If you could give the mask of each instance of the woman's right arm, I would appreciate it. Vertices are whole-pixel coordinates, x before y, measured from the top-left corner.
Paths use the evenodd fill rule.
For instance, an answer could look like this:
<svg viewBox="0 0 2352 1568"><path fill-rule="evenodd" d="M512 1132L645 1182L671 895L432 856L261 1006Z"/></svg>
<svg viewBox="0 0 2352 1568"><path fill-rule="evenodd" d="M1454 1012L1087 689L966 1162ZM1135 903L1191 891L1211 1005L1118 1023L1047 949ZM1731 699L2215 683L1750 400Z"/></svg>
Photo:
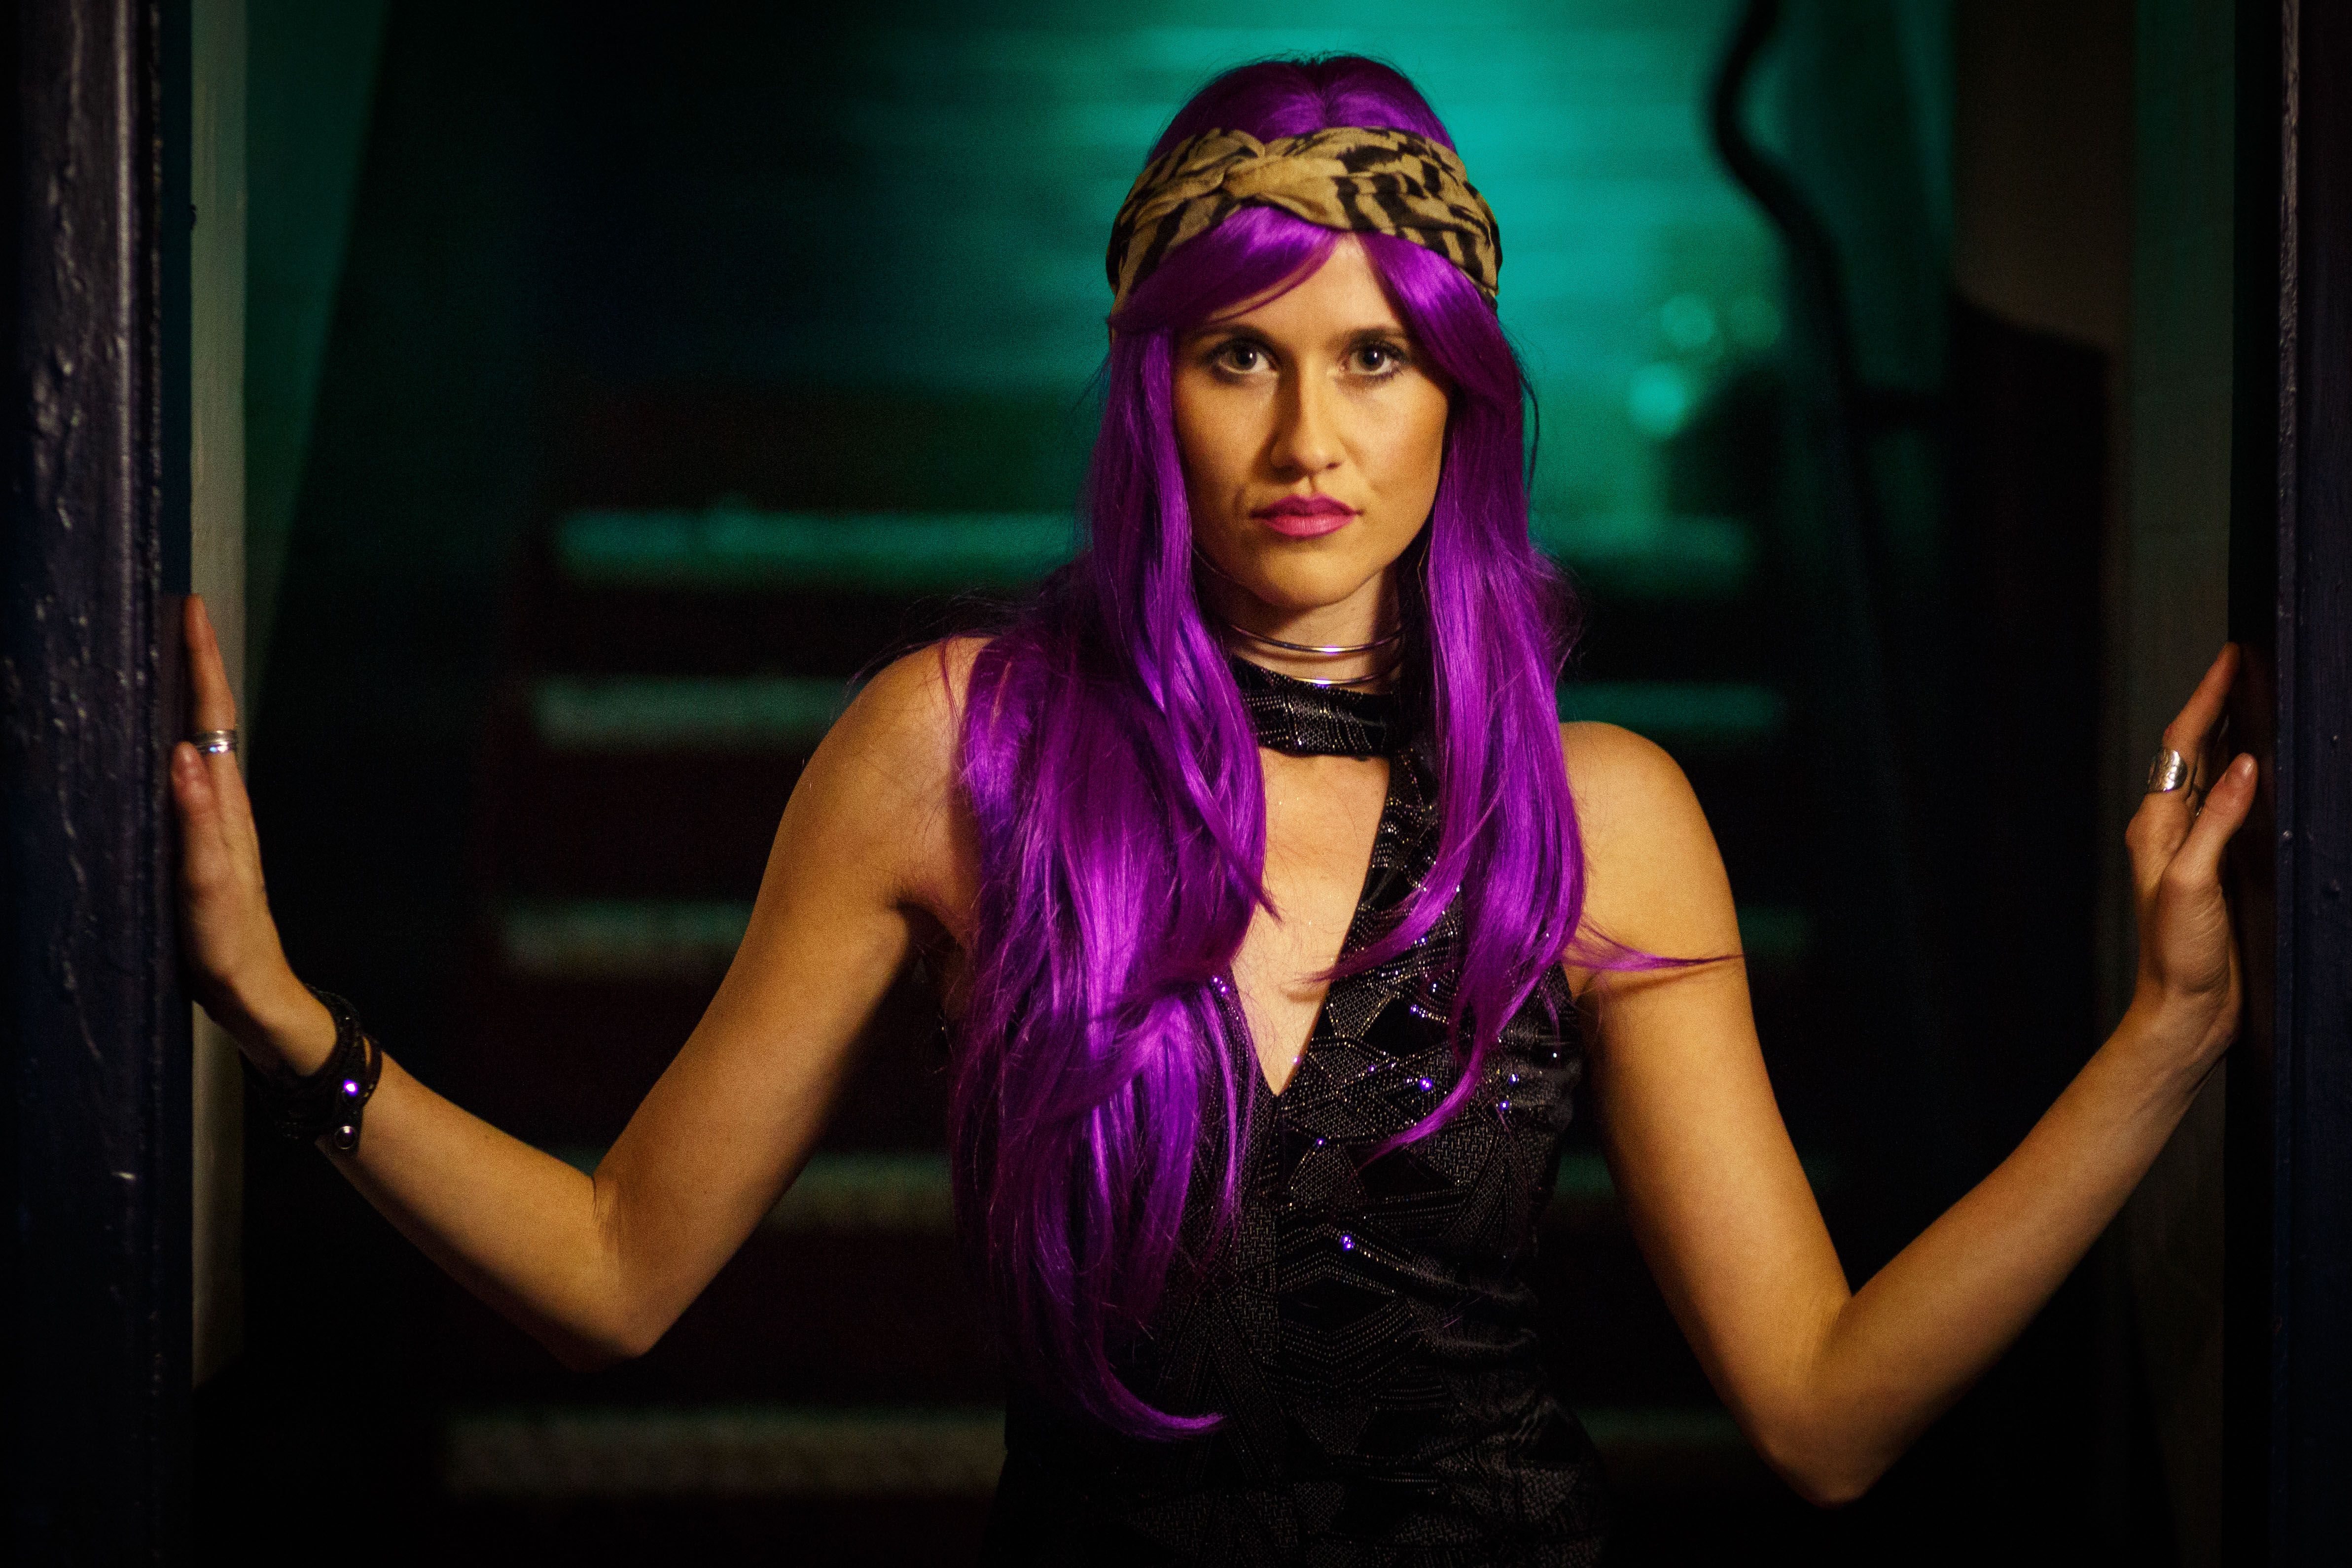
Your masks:
<svg viewBox="0 0 2352 1568"><path fill-rule="evenodd" d="M747 1237L803 1165L849 1068L853 1045L916 941L918 921L938 918L959 938L973 863L968 820L954 790L955 716L974 643L903 658L870 683L817 750L786 805L745 937L710 1006L592 1177L509 1136L418 1083L388 1057L356 1151L330 1156L391 1221L458 1279L576 1367L639 1354L655 1343ZM171 764L184 840L181 888L185 946L197 997L262 1069L310 1073L326 1061L335 1036L331 1018L289 971L267 905L255 826L234 755L206 755L182 742ZM199 729L234 728L234 704L202 604L191 598L187 630Z"/></svg>

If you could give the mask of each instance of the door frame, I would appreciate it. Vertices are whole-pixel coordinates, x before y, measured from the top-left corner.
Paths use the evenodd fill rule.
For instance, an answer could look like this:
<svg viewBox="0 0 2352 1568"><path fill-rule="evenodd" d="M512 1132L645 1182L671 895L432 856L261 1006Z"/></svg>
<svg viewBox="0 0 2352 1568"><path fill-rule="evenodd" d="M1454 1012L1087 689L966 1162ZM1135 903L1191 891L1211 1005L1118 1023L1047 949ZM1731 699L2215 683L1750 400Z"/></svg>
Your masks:
<svg viewBox="0 0 2352 1568"><path fill-rule="evenodd" d="M21 1562L174 1563L190 1557L190 1012L181 984L171 870L176 858L166 784L169 749L182 732L176 607L188 578L188 5L183 0L9 0L0 27L10 100L0 114L6 231L6 523L0 536L0 917L6 930L0 997L0 1187L15 1223L0 1229L0 1297L7 1314L0 1377L7 1552Z"/></svg>
<svg viewBox="0 0 2352 1568"><path fill-rule="evenodd" d="M2249 655L2231 712L2242 739L2263 764L2256 813L2236 844L2232 868L2248 988L2247 1027L2229 1063L2225 1351L2225 1500L2232 1560L2284 1564L2336 1563L2352 1524L2352 1490L2342 1484L2352 1453L2352 1342L2343 1331L2352 1318L2352 9L2315 0L2240 0L2238 38L2237 342L2231 551L2231 631Z"/></svg>

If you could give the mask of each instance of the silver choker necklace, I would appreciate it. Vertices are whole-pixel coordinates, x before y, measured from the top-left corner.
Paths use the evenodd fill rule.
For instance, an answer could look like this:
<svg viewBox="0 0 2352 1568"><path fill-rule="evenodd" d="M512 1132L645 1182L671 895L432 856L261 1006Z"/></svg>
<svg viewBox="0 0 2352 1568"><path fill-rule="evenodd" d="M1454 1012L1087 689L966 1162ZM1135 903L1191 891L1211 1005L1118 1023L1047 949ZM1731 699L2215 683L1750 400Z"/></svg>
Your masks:
<svg viewBox="0 0 2352 1568"><path fill-rule="evenodd" d="M1393 647L1401 641L1403 633L1401 626L1374 640L1358 645L1302 645L1253 632L1220 616L1213 617L1220 626L1243 640L1296 657L1327 659L1336 659L1361 655ZM1272 672L1307 685L1324 688L1350 688L1372 684L1392 674L1402 660L1392 657L1373 671L1355 678L1320 678L1289 675L1279 670Z"/></svg>
<svg viewBox="0 0 2352 1568"><path fill-rule="evenodd" d="M1396 644L1403 634L1401 626L1376 639L1359 645L1304 645L1286 641L1254 632L1221 616L1216 616L1217 623L1228 631L1251 642L1293 654L1329 658L1336 658L1371 652Z"/></svg>

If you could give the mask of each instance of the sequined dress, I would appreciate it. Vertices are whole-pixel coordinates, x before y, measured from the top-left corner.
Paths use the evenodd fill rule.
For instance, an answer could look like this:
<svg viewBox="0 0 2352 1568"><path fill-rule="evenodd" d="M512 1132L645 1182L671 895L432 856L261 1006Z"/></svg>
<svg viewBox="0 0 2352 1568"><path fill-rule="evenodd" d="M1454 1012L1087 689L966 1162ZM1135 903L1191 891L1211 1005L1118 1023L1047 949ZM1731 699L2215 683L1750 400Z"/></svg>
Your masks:
<svg viewBox="0 0 2352 1568"><path fill-rule="evenodd" d="M1223 1426L1206 1437L1161 1444L1118 1438L1017 1389L1007 1415L1007 1456L983 1554L990 1564L1308 1564L1315 1568L1457 1568L1505 1564L1570 1568L1601 1560L1608 1507L1601 1468L1587 1435L1550 1391L1538 1355L1528 1274L1581 1066L1559 975L1510 1023L1464 1109L1436 1134L1367 1163L1372 1149L1418 1121L1456 1081L1457 1068L1435 1008L1459 923L1451 914L1397 960L1334 982L1288 1085L1274 1095L1253 1058L1237 1065L1255 1087L1243 1200L1231 1242L1198 1274L1172 1281L1129 1379L1164 1409L1223 1413ZM1260 743L1296 754L1389 755L1391 782L1346 950L1361 949L1432 866L1437 830L1431 773L1385 697L1319 689L1235 662Z"/></svg>

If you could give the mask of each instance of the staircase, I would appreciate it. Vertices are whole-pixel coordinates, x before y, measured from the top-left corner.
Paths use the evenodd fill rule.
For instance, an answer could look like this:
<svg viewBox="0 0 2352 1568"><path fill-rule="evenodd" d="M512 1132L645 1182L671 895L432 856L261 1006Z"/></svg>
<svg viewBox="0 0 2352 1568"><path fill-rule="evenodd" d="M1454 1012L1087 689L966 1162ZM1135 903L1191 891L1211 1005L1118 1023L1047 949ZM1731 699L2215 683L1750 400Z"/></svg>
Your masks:
<svg viewBox="0 0 2352 1568"><path fill-rule="evenodd" d="M804 761L870 662L1034 580L1072 548L1065 513L801 511L679 492L791 490L759 472L789 426L668 408L652 425L701 432L702 448L634 469L686 476L667 496L658 479L616 481L593 458L517 569L500 692L484 736L471 851L475 900L467 989L475 1034L449 1068L449 1093L499 1125L589 1170L694 1025L740 939L777 817ZM444 1533L451 1560L693 1561L791 1542L813 1563L955 1563L971 1560L1002 1454L1002 1384L953 1249L945 1159L946 1040L929 999L904 981L884 1006L820 1152L735 1259L651 1354L611 1372L576 1376L452 1286L436 1298ZM1623 723L1668 745L1693 776L1730 861L1764 1028L1805 1005L1811 932L1786 811L1799 791L1759 595L1756 540L1741 520L1687 516L1645 531L1544 531L1583 584L1591 617L1582 668L1562 695L1563 713ZM1563 1160L1539 1279L1559 1379L1606 1455L1634 1540L1655 1561L1697 1560L1802 1511L1746 1449L1678 1335L1629 1239L1598 1153L1581 1142ZM730 476L713 427L735 430L743 459Z"/></svg>

